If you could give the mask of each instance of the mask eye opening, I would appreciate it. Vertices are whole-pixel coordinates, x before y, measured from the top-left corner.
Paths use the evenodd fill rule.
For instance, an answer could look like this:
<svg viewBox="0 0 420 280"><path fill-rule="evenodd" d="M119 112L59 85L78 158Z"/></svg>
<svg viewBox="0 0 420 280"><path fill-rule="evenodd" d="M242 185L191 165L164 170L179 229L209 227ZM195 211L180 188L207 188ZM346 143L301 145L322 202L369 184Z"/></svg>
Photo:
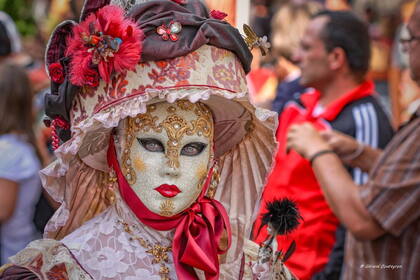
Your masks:
<svg viewBox="0 0 420 280"><path fill-rule="evenodd" d="M164 144L163 146L162 142L156 139L152 138L137 138L138 141L141 146L145 149L150 152L157 152L164 153L165 151Z"/></svg>
<svg viewBox="0 0 420 280"><path fill-rule="evenodd" d="M185 145L184 146L181 150L181 155L188 156L197 156L203 152L208 145L206 143L198 142L192 142Z"/></svg>

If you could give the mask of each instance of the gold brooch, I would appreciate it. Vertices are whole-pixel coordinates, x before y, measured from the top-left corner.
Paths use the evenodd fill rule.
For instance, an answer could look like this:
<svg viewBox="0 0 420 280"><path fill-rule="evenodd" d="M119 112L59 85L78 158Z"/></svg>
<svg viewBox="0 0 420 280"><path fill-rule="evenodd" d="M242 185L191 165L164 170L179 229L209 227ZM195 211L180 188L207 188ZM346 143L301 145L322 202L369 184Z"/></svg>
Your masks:
<svg viewBox="0 0 420 280"><path fill-rule="evenodd" d="M169 260L168 252L172 250L171 246L163 246L159 243L153 244L142 238L135 235L130 225L120 220L116 221L123 226L124 231L130 235L130 241L137 241L142 247L146 249L146 253L153 256L152 264L160 264L159 274L162 280L171 280L168 276L169 272L169 268L165 265Z"/></svg>
<svg viewBox="0 0 420 280"><path fill-rule="evenodd" d="M245 34L244 39L249 49L251 50L255 47L259 47L260 50L263 56L267 55L268 51L268 50L271 46L271 45L268 41L267 36L259 37L257 35L251 28L251 27L245 24L243 26L243 30Z"/></svg>

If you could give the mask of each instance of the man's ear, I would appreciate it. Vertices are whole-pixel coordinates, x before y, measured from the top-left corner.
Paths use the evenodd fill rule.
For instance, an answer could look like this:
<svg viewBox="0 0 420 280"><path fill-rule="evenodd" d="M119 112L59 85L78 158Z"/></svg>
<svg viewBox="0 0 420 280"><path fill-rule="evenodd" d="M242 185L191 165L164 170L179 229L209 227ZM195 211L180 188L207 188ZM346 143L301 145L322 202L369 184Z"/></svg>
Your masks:
<svg viewBox="0 0 420 280"><path fill-rule="evenodd" d="M329 53L328 58L329 63L331 70L335 71L340 69L344 67L347 62L347 59L345 51L341 48L340 47L336 47Z"/></svg>

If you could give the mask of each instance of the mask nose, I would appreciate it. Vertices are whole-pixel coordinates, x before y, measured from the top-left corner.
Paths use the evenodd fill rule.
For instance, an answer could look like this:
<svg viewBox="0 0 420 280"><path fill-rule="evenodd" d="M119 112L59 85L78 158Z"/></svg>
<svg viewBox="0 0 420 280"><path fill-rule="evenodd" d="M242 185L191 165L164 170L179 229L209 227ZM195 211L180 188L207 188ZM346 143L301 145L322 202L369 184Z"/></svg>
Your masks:
<svg viewBox="0 0 420 280"><path fill-rule="evenodd" d="M174 167L170 166L171 165L166 162L162 166L160 174L163 177L172 177L176 178L180 176L180 172L179 168Z"/></svg>

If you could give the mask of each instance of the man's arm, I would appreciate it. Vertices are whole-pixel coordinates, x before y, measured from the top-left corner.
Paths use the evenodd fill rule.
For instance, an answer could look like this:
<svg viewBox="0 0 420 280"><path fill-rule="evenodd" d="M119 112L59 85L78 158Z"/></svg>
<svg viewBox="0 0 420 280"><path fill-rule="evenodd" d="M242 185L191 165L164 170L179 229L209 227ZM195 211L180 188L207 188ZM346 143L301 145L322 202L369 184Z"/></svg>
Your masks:
<svg viewBox="0 0 420 280"><path fill-rule="evenodd" d="M355 184L338 157L334 154L326 154L316 159L315 159L312 166L317 179L320 184L328 203L332 210L338 218L345 226L356 238L366 240L372 240L377 238L385 232L378 223L372 218L361 200L359 193L359 187Z"/></svg>
<svg viewBox="0 0 420 280"><path fill-rule="evenodd" d="M326 140L329 145L340 158L344 163L354 168L356 167L360 168L363 172L369 172L371 168L376 161L382 153L382 150L373 148L369 146L363 144L354 139L354 138L337 131L330 131L321 132L322 137Z"/></svg>
<svg viewBox="0 0 420 280"><path fill-rule="evenodd" d="M366 240L372 240L377 238L385 232L377 222L372 218L361 200L359 193L359 188L353 181L337 155L333 153L327 153L313 159L312 166L318 181L320 184L327 202L334 213L340 221L356 238ZM291 127L288 134L288 148L293 149L304 157L310 159L320 151L327 150L331 150L331 146L324 140L316 129L311 125L306 123L302 125L296 125Z"/></svg>

